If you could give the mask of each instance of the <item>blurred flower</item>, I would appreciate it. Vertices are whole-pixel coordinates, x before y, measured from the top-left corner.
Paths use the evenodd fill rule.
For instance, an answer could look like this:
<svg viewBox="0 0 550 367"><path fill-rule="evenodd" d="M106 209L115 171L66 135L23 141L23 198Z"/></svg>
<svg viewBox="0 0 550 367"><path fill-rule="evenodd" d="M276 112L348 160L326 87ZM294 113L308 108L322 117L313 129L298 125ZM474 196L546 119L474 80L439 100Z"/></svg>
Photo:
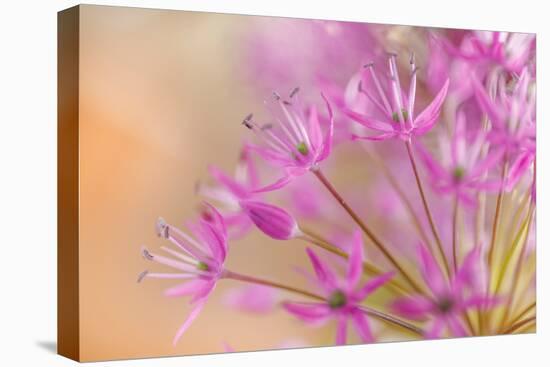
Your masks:
<svg viewBox="0 0 550 367"><path fill-rule="evenodd" d="M186 279L184 283L166 290L164 294L171 297L192 296L191 302L194 306L188 317L176 333L173 342L175 344L200 313L206 302L209 295L214 289L217 282L223 275L224 269L224 263L227 253L227 235L223 219L214 207L209 207L213 217L210 222L201 219L195 224L190 224L189 228L194 238L167 223L161 218L157 221L157 234L161 237L167 239L176 246L177 250L164 246L160 248L172 257L167 257L149 252L145 247L142 251L143 257L147 260L161 264L176 270L176 272L166 273L157 273L145 271L140 275L138 282L146 278L179 279Z"/></svg>
<svg viewBox="0 0 550 367"><path fill-rule="evenodd" d="M242 201L241 206L252 222L264 233L270 237L279 240L287 240L302 234L295 219L287 212L281 208L267 203L249 200L247 201Z"/></svg>
<svg viewBox="0 0 550 367"><path fill-rule="evenodd" d="M491 128L488 137L492 143L505 148L507 159L513 162L505 183L506 189L510 190L519 180L534 160L536 145L535 136L536 132L535 121L535 104L536 100L531 77L527 69L523 69L522 73L513 83L511 87L507 85L503 77L499 79L496 97L492 99L477 79L473 78L476 97L480 106L491 122Z"/></svg>
<svg viewBox="0 0 550 367"><path fill-rule="evenodd" d="M272 111L275 123L261 126L254 121L252 115L247 116L243 122L246 127L254 131L264 142L266 146L250 146L254 150L267 161L277 167L284 168L285 175L274 183L259 189L254 190L254 192L262 192L276 190L288 184L292 179L305 173L309 170L316 169L318 164L327 158L332 150L333 120L332 110L328 102L324 97L329 115L329 126L323 138L316 107L312 106L308 109L307 117L297 98L298 88L296 88L290 93L288 101L275 93L274 101L277 106Z"/></svg>
<svg viewBox="0 0 550 367"><path fill-rule="evenodd" d="M498 190L502 185L500 179L488 180L485 175L491 168L500 163L505 149L496 146L483 158L482 153L483 147L487 142L485 133L479 128L472 133L467 130L464 114L459 113L456 120L455 129L449 143L447 138L441 137L439 153L441 157L439 161L420 144L416 145L420 153L423 162L427 168L433 186L438 192L446 194L453 193L463 203L469 205L476 205L476 195L479 190Z"/></svg>
<svg viewBox="0 0 550 367"><path fill-rule="evenodd" d="M259 314L263 314L271 312L275 307L278 297L278 293L275 289L260 285L246 285L236 288L230 289L224 296L224 303L230 307L245 312L249 312Z"/></svg>
<svg viewBox="0 0 550 367"><path fill-rule="evenodd" d="M372 60L374 55L382 48L377 41L377 26L363 23L321 20L293 19L272 17L259 19L253 23L250 31L245 39L245 48L243 53L247 67L245 71L256 88L260 87L269 90L274 84L283 88L291 88L297 79L301 83L310 85L315 83L317 77L321 76L336 82L343 81L349 73L367 60Z"/></svg>
<svg viewBox="0 0 550 367"><path fill-rule="evenodd" d="M434 297L419 295L401 298L394 302L392 307L395 312L410 319L421 320L429 316L432 320L430 329L426 333L426 338L440 338L446 326L453 336L466 336L467 332L462 322L461 318L468 309L478 307L488 307L496 305L499 299L486 296L485 292L479 289L479 278L484 277L480 272L480 246L476 247L468 253L461 267L460 267L448 284L437 262L422 243L418 247L420 262L420 270L426 284L429 288Z"/></svg>
<svg viewBox="0 0 550 367"><path fill-rule="evenodd" d="M366 96L379 112L377 114L369 115L355 111L352 106L344 107L343 111L352 119L372 130L376 131L378 135L362 136L354 135L354 139L383 140L397 138L408 140L413 136L421 135L429 131L435 124L439 117L441 107L446 96L449 83L448 79L432 101L422 112L415 116L414 111L416 95L416 79L417 69L412 55L410 62L411 68L411 78L408 92L404 91L400 84L396 61L396 55L391 54L389 58L389 78L383 85L374 69L374 64L367 64L364 69L362 78L358 85L358 91ZM369 88L365 88L370 75L370 79ZM372 94L378 94L377 98Z"/></svg>
<svg viewBox="0 0 550 367"><path fill-rule="evenodd" d="M334 318L337 322L336 344L346 344L347 324L350 319L358 334L364 342L373 342L374 339L369 326L365 312L361 309L361 303L366 297L391 279L394 273L388 273L371 279L360 287L359 283L363 270L363 245L360 232L356 230L349 258L347 276L343 279L338 279L332 270L310 249L306 250L316 274L315 284L326 298L325 302L285 302L284 306L286 310L305 322L310 323L322 322Z"/></svg>
<svg viewBox="0 0 550 367"><path fill-rule="evenodd" d="M510 72L520 72L531 58L535 45L535 34L500 32L478 31L472 31L468 36L464 37L463 41L460 47L456 47L450 42L443 39L444 44L449 52L454 56L457 56L475 65L479 65L483 62L489 62L497 64L501 66Z"/></svg>

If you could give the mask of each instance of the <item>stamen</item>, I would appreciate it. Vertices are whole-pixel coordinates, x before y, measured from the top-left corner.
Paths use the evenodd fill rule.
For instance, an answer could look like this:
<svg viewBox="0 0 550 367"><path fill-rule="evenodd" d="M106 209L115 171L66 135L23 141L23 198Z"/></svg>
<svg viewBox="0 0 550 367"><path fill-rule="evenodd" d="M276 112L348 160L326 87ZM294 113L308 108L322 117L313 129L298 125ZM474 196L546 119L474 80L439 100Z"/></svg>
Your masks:
<svg viewBox="0 0 550 367"><path fill-rule="evenodd" d="M249 129L253 129L253 125L251 123L252 117L253 119L253 114L251 113L245 117L241 123Z"/></svg>
<svg viewBox="0 0 550 367"><path fill-rule="evenodd" d="M165 220L161 217L159 217L156 224L156 230L157 234L159 237L168 238L169 236L169 227Z"/></svg>
<svg viewBox="0 0 550 367"><path fill-rule="evenodd" d="M365 64L362 66L365 68L374 68L374 64L375 66L374 62L370 62Z"/></svg>
<svg viewBox="0 0 550 367"><path fill-rule="evenodd" d="M138 275L137 282L137 283L141 283L146 276L147 276L149 272L150 271L146 270L144 271Z"/></svg>
<svg viewBox="0 0 550 367"><path fill-rule="evenodd" d="M144 258L145 259L151 261L155 258L154 257L145 247L143 248L142 249L142 255Z"/></svg>
<svg viewBox="0 0 550 367"><path fill-rule="evenodd" d="M278 101L282 98L281 97L277 92L273 91L272 93L275 100Z"/></svg>
<svg viewBox="0 0 550 367"><path fill-rule="evenodd" d="M293 98L300 90L300 88L299 87L295 87L291 92L289 96L289 98Z"/></svg>
<svg viewBox="0 0 550 367"><path fill-rule="evenodd" d="M261 126L260 130L263 131L269 130L273 128L273 124L269 123L267 123L262 126Z"/></svg>

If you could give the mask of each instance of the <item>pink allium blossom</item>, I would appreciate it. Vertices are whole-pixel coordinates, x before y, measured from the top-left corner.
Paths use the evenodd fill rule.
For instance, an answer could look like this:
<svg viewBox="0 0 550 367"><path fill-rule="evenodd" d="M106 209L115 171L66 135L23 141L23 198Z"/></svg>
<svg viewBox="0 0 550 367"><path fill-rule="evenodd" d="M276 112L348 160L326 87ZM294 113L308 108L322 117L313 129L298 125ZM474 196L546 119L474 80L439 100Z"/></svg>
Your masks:
<svg viewBox="0 0 550 367"><path fill-rule="evenodd" d="M439 151L442 159L438 160L420 144L416 145L421 154L422 160L428 171L432 185L438 192L446 194L453 193L463 203L469 205L476 205L476 195L479 190L498 190L501 186L500 179L486 179L486 172L499 163L505 151L497 146L490 150L486 157L482 156L483 146L487 144L486 135L481 129L474 131L467 131L464 113L459 113L456 120L455 129L450 140L446 138L441 138Z"/></svg>
<svg viewBox="0 0 550 367"><path fill-rule="evenodd" d="M480 246L476 247L469 252L457 272L448 283L437 262L425 245L420 244L418 249L420 261L420 271L425 282L433 296L416 295L404 297L394 302L392 307L395 312L410 319L416 320L431 319L431 327L426 332L426 337L431 338L441 337L446 327L453 336L464 336L468 334L462 321L462 317L467 310L478 307L489 307L494 305L498 302L497 298L487 296L484 291L480 290L479 279L484 276L480 271Z"/></svg>
<svg viewBox="0 0 550 367"><path fill-rule="evenodd" d="M252 146L251 149L256 151L260 156L273 165L284 169L284 175L275 182L267 186L254 190L256 192L262 192L276 190L288 184L292 179L318 167L319 163L328 157L332 149L333 125L333 113L330 105L324 96L329 116L329 126L323 137L323 133L320 124L316 107L312 106L306 111L298 101L298 88L295 88L290 94L288 99L284 99L277 94L273 95L276 107L272 110L274 123L265 125L258 125L253 119L253 115L248 115L243 122L246 127L254 131L264 142L264 146Z"/></svg>
<svg viewBox="0 0 550 367"><path fill-rule="evenodd" d="M478 80L474 78L474 86L477 99L481 108L487 115L491 123L491 128L488 137L493 144L504 147L506 151L507 158L512 162L510 171L505 183L507 189L512 189L534 160L536 145L535 137L536 133L535 99L535 93L532 87L532 79L527 69L524 69L510 89L503 78L499 80L495 98L491 98Z"/></svg>
<svg viewBox="0 0 550 367"><path fill-rule="evenodd" d="M252 188L257 187L258 177L247 148L244 147L241 161L246 165L247 180L239 179L244 173L242 168L238 170L235 178L230 177L214 166L210 166L210 173L217 181L219 186L200 189L202 194L218 201L223 202L228 209L228 213L224 215L224 223L229 227L237 228L232 238L240 237L247 233L253 224L263 232L274 239L287 240L301 234L296 221L290 214L281 208L256 199L262 193L254 192ZM203 211L203 219L207 220L211 218L208 211Z"/></svg>
<svg viewBox="0 0 550 367"><path fill-rule="evenodd" d="M229 237L234 239L243 237L252 227L252 223L247 215L242 209L240 202L258 196L251 191L259 186L259 178L257 170L246 143L241 151L241 153L233 178L215 166L209 166L210 175L217 181L214 185L197 185L197 192L201 195L220 204L222 208L220 211L228 228Z"/></svg>
<svg viewBox="0 0 550 367"><path fill-rule="evenodd" d="M324 322L329 319L334 319L337 323L336 343L340 345L346 343L348 321L352 321L357 333L364 342L373 342L374 340L365 312L361 308L361 303L365 298L387 282L394 276L393 271L371 279L362 285L358 285L362 274L363 254L363 245L360 232L356 230L350 253L347 273L345 279L339 279L330 267L324 262L310 249L306 250L315 271L316 279L312 279L321 293L327 299L323 302L286 302L284 306L286 310L305 322L310 323Z"/></svg>
<svg viewBox="0 0 550 367"><path fill-rule="evenodd" d="M195 305L188 317L176 333L173 342L175 344L201 312L210 294L214 289L217 282L224 274L224 264L227 254L227 234L222 217L214 207L209 207L213 217L210 222L201 218L197 223L190 224L189 228L194 237L190 236L177 228L166 223L162 218L157 221L157 234L161 237L169 240L177 249L163 246L159 248L171 256L157 255L144 248L142 252L144 258L176 270L175 272L163 273L144 271L139 278L139 282L145 278L180 279L186 280L182 284L166 289L165 296L174 297L191 296L191 303Z"/></svg>
<svg viewBox="0 0 550 367"><path fill-rule="evenodd" d="M519 73L531 58L534 50L535 42L535 34L480 31L473 31L465 37L460 47L456 47L444 39L444 44L449 52L453 55L466 60L476 66L485 62L494 63L503 67L510 72L515 72Z"/></svg>
<svg viewBox="0 0 550 367"><path fill-rule="evenodd" d="M358 86L358 91L366 96L376 109L377 113L367 114L354 110L352 106L343 107L343 112L355 121L376 132L376 135L364 136L353 135L354 139L383 140L397 138L407 141L412 137L422 135L431 130L438 120L441 108L447 93L449 83L448 79L429 105L419 114L415 116L416 84L416 78L417 70L413 56L410 61L411 69L411 77L408 91L402 89L399 78L395 54L389 56L389 77L385 83L381 81L374 69L374 64L368 64L364 67L363 74Z"/></svg>

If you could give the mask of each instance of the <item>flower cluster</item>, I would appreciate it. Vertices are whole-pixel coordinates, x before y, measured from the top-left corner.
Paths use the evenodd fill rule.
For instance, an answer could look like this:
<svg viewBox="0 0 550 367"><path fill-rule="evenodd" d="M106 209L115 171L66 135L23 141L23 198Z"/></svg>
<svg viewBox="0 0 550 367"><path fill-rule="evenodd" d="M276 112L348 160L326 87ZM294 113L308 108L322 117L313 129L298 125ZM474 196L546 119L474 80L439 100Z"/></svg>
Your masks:
<svg viewBox="0 0 550 367"><path fill-rule="evenodd" d="M388 35L392 29L334 22L313 23L300 21L301 27L316 29L312 42L325 55L339 54L336 59L308 60L305 66L288 54L275 65L267 65L257 79L260 89L266 82L285 84L298 70L314 70L318 75L306 77L309 84L282 94L275 92L265 101L270 119L261 123L251 113L242 120L247 135L233 176L211 165L209 182L197 185L197 194L205 201L195 221L188 224L190 235L158 219L157 234L175 247L160 247L165 256L142 249L143 257L176 272L143 272L138 279L161 278L184 281L166 290L166 296L189 297L194 307L173 340L177 342L200 313L217 283L228 281L245 284L229 292L227 307L268 316L278 306L305 326L333 325L336 344L393 340L518 333L536 328L534 284L535 170L535 36L497 32L472 32L411 30L409 52ZM305 276L308 287L301 287L228 269L224 264L232 246L256 229L267 239L257 247L270 246L269 240L302 242L314 274L299 268L296 281ZM259 32L254 44L263 46L252 53L250 63L258 68L258 60L276 53L268 41L277 27L275 23ZM352 177L338 189L332 178ZM356 71L349 71L349 60L355 60ZM345 66L339 67L339 60L348 58ZM363 39L370 47L358 46ZM389 48L397 48L399 52L385 52ZM281 70L290 71L283 78Z"/></svg>

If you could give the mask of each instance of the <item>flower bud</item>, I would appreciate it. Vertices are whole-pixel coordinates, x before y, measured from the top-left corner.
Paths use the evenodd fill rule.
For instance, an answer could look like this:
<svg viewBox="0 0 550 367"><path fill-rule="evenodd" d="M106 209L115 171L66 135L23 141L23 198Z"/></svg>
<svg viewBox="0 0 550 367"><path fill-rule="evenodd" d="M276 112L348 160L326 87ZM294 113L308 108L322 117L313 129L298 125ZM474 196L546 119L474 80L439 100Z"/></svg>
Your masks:
<svg viewBox="0 0 550 367"><path fill-rule="evenodd" d="M275 239L282 240L287 240L295 237L301 234L296 221L291 215L281 208L263 202L246 200L241 202L241 207L247 214L253 223L263 232L267 235Z"/></svg>

